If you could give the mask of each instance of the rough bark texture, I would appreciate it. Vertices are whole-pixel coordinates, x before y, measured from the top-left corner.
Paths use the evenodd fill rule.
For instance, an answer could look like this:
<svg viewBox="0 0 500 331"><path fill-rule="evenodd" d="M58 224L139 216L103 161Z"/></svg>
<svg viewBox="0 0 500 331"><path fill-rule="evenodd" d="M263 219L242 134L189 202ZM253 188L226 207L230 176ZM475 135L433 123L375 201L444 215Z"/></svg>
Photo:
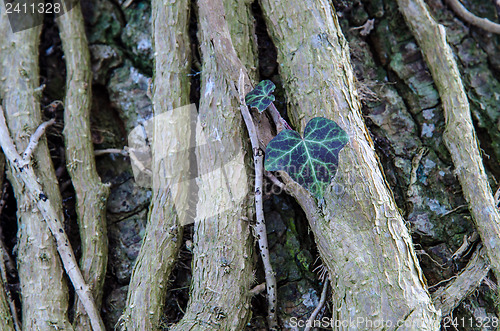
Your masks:
<svg viewBox="0 0 500 331"><path fill-rule="evenodd" d="M60 219L58 213L51 203L39 182L37 177L34 171L32 162L20 156L12 140L4 117L3 108L0 107L0 144L3 150L11 168L12 176L22 180L26 193L36 205L56 242L58 252L66 272L89 317L93 329L97 331L104 330L105 328L93 298L90 288L86 283L80 270L68 237L64 230L64 226ZM32 138L39 136L40 127L30 138L30 145L39 138ZM23 155L27 155L26 151Z"/></svg>
<svg viewBox="0 0 500 331"><path fill-rule="evenodd" d="M315 3L298 1L285 3L263 0L262 5L271 35L278 49L281 76L287 92L290 117L295 128L301 133L309 119L319 116L329 118L337 122L349 134L350 142L341 152L338 172L320 207L304 190L295 195L307 215L323 260L329 270L333 289L334 317L338 322L354 320L359 316L366 323L343 329L381 329L389 323L395 326L399 323L404 323L400 330L439 330L440 315L434 308L427 292L409 234L381 171L372 143L363 121L349 57L349 50L330 3L326 1ZM369 322L382 321L382 325L370 327Z"/></svg>
<svg viewBox="0 0 500 331"><path fill-rule="evenodd" d="M458 177L462 187L463 193L479 234L485 247L492 266L498 278L500 274L500 215L494 200L493 195L486 176L470 113L469 103L463 86L462 81L453 53L446 40L446 32L444 27L438 24L431 16L424 2L420 0L399 0L398 4L422 51L431 72L440 95L444 110L446 122L446 128L442 139L450 152L455 168L455 172Z"/></svg>
<svg viewBox="0 0 500 331"><path fill-rule="evenodd" d="M6 292L6 286L5 277L2 275L0 279L0 330L11 331L15 330L13 322L13 318L10 310L9 303L9 299ZM4 178L5 160L4 155L0 151L0 188L4 187L3 186L5 177ZM5 253L3 247L0 247L0 258L3 259ZM0 31L4 31L1 26L2 22L0 17ZM0 272L4 272L5 265ZM0 207L0 217L2 212ZM0 263L4 264L4 261L0 261ZM1 200L5 197L0 197ZM1 87L1 81L0 84Z"/></svg>
<svg viewBox="0 0 500 331"><path fill-rule="evenodd" d="M3 280L1 283L2 289L0 289L0 328L1 330L10 331L14 331L15 329L13 323L12 317L7 299L7 296L5 290Z"/></svg>
<svg viewBox="0 0 500 331"><path fill-rule="evenodd" d="M58 24L66 61L66 97L64 101L65 109L65 122L64 131L66 150L67 168L72 180L76 195L78 221L82 248L82 253L80 265L86 283L91 286L92 291L96 304L100 308L102 300L104 279L106 271L108 250L108 243L106 227L106 203L109 190L101 181L97 173L90 129L90 108L91 104L92 76L90 65L90 56L88 48L83 19L79 3L73 3L73 9L58 18ZM75 305L76 309L73 324L76 330L90 330L90 322L81 303L77 298Z"/></svg>
<svg viewBox="0 0 500 331"><path fill-rule="evenodd" d="M156 123L153 129L152 168L153 192L145 235L133 272L129 287L126 309L122 318L122 329L131 330L154 330L159 328L169 277L174 265L182 239L182 227L179 222L171 196L170 184L174 183L176 178L165 178L164 171L174 171L181 177L189 171L187 150L165 159L165 152L169 147L175 150L189 137L189 132L184 132L184 126L157 127ZM189 2L185 0L167 3L160 0L156 0L152 2L153 22L153 40L155 52L155 64L153 98L153 115L157 117L176 108L189 104L189 69L190 59L188 30ZM160 146L164 142L169 145Z"/></svg>
<svg viewBox="0 0 500 331"><path fill-rule="evenodd" d="M68 291L61 264L52 236L35 204L26 193L23 183L13 175L12 169L9 173L9 180L13 186L18 206L18 247L17 258L21 287L22 309L22 324L24 330L52 330L56 329L73 330L67 318L68 300ZM41 115L39 101L39 91L35 90L39 84L38 49L40 26L13 34L10 30L0 39L1 71L2 89L0 96L3 100L3 104L8 124L18 150L24 150L28 143L29 138L41 122ZM61 210L61 198L45 138L42 138L32 156L35 163L37 175L60 219L64 219ZM3 21L8 19L4 13L0 19Z"/></svg>
<svg viewBox="0 0 500 331"><path fill-rule="evenodd" d="M214 50L210 41L209 26L206 15L214 15L206 6L206 1L199 1L201 51L203 58L201 99L199 114L200 124L197 129L197 146L207 142L206 148L200 148L197 154L199 178L199 199L194 230L193 275L188 306L185 316L172 330L243 330L250 316L250 289L253 280L252 265L252 243L248 220L253 213L249 207L250 184L249 177L251 171L246 164L245 151L249 145L245 143L245 133L239 109L239 99L232 93L223 69L214 56ZM239 36L236 41L238 51L246 63L251 64L255 58L250 40L249 7L248 1L227 1L226 14L227 22L233 22L229 29Z"/></svg>

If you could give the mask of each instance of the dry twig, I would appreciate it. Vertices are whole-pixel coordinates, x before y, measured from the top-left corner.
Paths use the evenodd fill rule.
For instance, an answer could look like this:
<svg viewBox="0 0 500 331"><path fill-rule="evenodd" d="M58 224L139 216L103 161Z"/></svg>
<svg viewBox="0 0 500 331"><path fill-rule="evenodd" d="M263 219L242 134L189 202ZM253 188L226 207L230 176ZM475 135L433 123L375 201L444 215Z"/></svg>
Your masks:
<svg viewBox="0 0 500 331"><path fill-rule="evenodd" d="M443 134L443 141L450 153L455 167L455 172L461 185L464 197L468 203L469 209L497 277L500 275L500 224L500 214L494 200L492 191L489 185L482 160L471 116L469 104L462 82L461 77L453 52L446 39L446 29L434 20L423 0L398 0L398 5L422 51L440 95L443 106L446 124L445 130Z"/></svg>
<svg viewBox="0 0 500 331"><path fill-rule="evenodd" d="M43 135L48 127L53 124L55 123L55 119L51 119L51 120L45 122L40 125L35 132L31 135L29 143L24 152L22 156L25 161L29 162L32 154L34 150L37 145L39 140Z"/></svg>
<svg viewBox="0 0 500 331"><path fill-rule="evenodd" d="M459 0L446 0L449 7L461 18L468 23L480 28L491 33L500 34L500 24L491 21L485 18L480 18L473 14L465 8Z"/></svg>
<svg viewBox="0 0 500 331"><path fill-rule="evenodd" d="M328 276L324 282L324 284L322 292L319 303L306 322L306 326L304 330L304 331L308 331L311 330L312 326L314 325L314 321L326 302L328 285L329 285L329 281Z"/></svg>
<svg viewBox="0 0 500 331"><path fill-rule="evenodd" d="M264 169L263 164L263 152L260 148L256 128L245 101L244 74L243 70L240 70L240 74L238 88L240 100L240 110L248 131L252 147L255 169L255 198L256 220L256 236L258 241L264 268L267 288L268 302L268 321L270 330L278 327L276 315L276 281L270 260L267 238L267 233L264 218L262 195L263 173Z"/></svg>
<svg viewBox="0 0 500 331"><path fill-rule="evenodd" d="M8 130L4 115L3 109L0 105L0 145L16 176L21 179L32 198L35 202L56 242L58 252L61 258L64 268L70 279L90 319L93 330L105 330L104 324L101 318L93 298L89 287L85 282L74 255L74 253L61 221L58 219L57 214L40 185L34 172L31 163L21 157L17 151Z"/></svg>

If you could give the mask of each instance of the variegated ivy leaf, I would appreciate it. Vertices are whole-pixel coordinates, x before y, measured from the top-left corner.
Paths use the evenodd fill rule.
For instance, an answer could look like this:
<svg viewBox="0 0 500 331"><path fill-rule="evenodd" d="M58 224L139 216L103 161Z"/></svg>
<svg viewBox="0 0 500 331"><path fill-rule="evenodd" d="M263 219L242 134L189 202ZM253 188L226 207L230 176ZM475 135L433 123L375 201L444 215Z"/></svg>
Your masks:
<svg viewBox="0 0 500 331"><path fill-rule="evenodd" d="M349 140L347 133L333 121L321 117L317 117L310 120L307 124L304 131L304 139L294 130L283 130L267 145L264 165L266 170L271 171L276 171L281 170L285 171L297 182L305 188L314 196L319 199L323 198L324 193L332 178L335 176L338 165L338 156L341 149L346 145Z"/></svg>
<svg viewBox="0 0 500 331"><path fill-rule="evenodd" d="M276 99L272 93L275 89L275 85L269 80L265 80L260 82L259 82L257 86L250 92L246 95L245 100L246 104L250 107L258 109L259 113L261 113Z"/></svg>

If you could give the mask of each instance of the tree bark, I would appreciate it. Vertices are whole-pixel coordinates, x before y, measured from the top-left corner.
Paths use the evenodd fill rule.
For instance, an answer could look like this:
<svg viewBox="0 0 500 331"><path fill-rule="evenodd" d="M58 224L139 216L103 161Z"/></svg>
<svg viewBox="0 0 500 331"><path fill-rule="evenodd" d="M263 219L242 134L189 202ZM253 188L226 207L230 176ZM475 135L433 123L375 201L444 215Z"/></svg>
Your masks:
<svg viewBox="0 0 500 331"><path fill-rule="evenodd" d="M17 216L18 220L18 247L17 258L21 287L22 309L22 325L24 330L53 330L57 328L65 330L73 330L67 317L68 301L68 289L65 281L61 263L52 236L35 204L27 194L23 182L14 175L15 171L11 168L7 176L13 186L18 206ZM7 122L18 150L24 150L28 143L31 135L41 123L41 116L39 100L39 85L38 46L41 26L14 33L9 28L0 40L0 75L2 83L0 96L3 100ZM37 166L35 170L38 178L59 218L64 220L61 210L61 198L58 184L50 157L45 137L42 136L32 157ZM2 10L1 25L8 24L8 18Z"/></svg>
<svg viewBox="0 0 500 331"><path fill-rule="evenodd" d="M77 211L82 249L80 265L85 281L91 288L97 307L100 308L103 294L103 288L106 271L108 250L108 243L106 221L106 205L109 188L102 184L96 169L93 144L91 139L90 124L90 115L92 83L92 74L90 66L90 57L80 5L78 2L74 2L71 10L65 14L60 16L57 21L65 54L66 68L66 88L64 130L67 166L76 194ZM73 324L76 330L89 330L91 325L81 301L76 297L75 305L76 309Z"/></svg>
<svg viewBox="0 0 500 331"><path fill-rule="evenodd" d="M154 330L159 329L170 274L174 266L182 240L182 225L179 221L172 195L171 185L176 184L189 170L189 156L186 150L175 153L166 159L166 152L170 147L174 150L189 139L190 133L183 131L186 126L165 126L161 116L179 107L189 105L189 94L190 46L188 30L189 10L189 1L185 0L167 3L160 0L152 0L153 39L155 54L155 63L153 97L153 114L156 120L153 128L152 167L153 194L150 206L146 231L138 258L134 267L128 293L126 308L121 318L121 330ZM165 177L165 172L176 173L175 178L170 179Z"/></svg>
<svg viewBox="0 0 500 331"><path fill-rule="evenodd" d="M188 308L182 320L172 330L243 330L250 316L250 289L253 280L252 265L252 243L249 227L249 220L253 214L249 197L251 190L249 180L248 156L245 156L248 145L245 141L245 134L236 96L230 93L231 89L221 66L214 55L207 15L215 15L207 7L207 1L199 1L199 8L201 49L203 58L201 99L199 114L200 124L197 128L197 146L201 146L197 154L199 179L199 198L194 230L193 273ZM233 23L225 29L231 29L238 37L236 41L238 53L243 57L245 62L255 67L255 60L253 45L250 40L251 32L249 1L227 1L225 14L227 21Z"/></svg>
<svg viewBox="0 0 500 331"><path fill-rule="evenodd" d="M7 296L6 287L6 278L2 275L0 278L0 330L10 331L14 331L15 329L13 321L13 317L10 309L9 302L10 298ZM5 176L4 172L5 166L5 159L3 153L0 152L0 188L4 188L4 182ZM3 259L6 253L2 247L0 247L0 259ZM0 17L0 32L3 31L2 26L1 27L2 21ZM2 267L0 272L4 273L4 267ZM2 208L0 206L0 217L2 213ZM0 199L4 199L6 197L0 196ZM4 261L2 260L0 263L4 265ZM1 237L0 240L4 240ZM1 87L1 81L0 84Z"/></svg>
<svg viewBox="0 0 500 331"><path fill-rule="evenodd" d="M349 49L330 3L326 1L312 2L281 2L269 0L261 1L268 28L277 48L281 75L288 97L289 115L298 132L302 132L310 119L320 116L334 120L349 134L350 142L340 153L337 174L321 206L302 187L296 187L295 196L308 216L322 259L329 271L333 289L334 319L339 323L352 320L362 321L361 325L343 327L339 329L380 329L391 325L393 329L400 323L404 323L398 330L439 330L440 315L433 306L426 288L408 231L388 187L360 112L360 106L350 61Z"/></svg>
<svg viewBox="0 0 500 331"><path fill-rule="evenodd" d="M460 74L451 49L446 40L446 29L432 18L424 2L420 0L398 0L398 5L415 37L420 46L438 89L445 113L446 125L443 140L451 155L455 168L455 172L459 180L471 214L497 278L500 277L500 215L493 197L492 191L488 183L471 117L468 100L462 82Z"/></svg>

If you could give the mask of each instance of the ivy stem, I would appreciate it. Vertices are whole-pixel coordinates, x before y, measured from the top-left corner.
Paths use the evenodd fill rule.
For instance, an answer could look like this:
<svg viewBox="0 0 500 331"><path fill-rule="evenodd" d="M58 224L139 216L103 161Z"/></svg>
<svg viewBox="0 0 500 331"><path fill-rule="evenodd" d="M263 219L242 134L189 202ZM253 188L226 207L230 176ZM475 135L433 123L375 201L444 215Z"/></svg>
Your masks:
<svg viewBox="0 0 500 331"><path fill-rule="evenodd" d="M272 102L268 107L267 109L268 109L274 122L276 126L277 133L281 132L284 129L292 130L292 129L283 117L282 117Z"/></svg>
<svg viewBox="0 0 500 331"><path fill-rule="evenodd" d="M268 325L270 330L277 330L278 326L276 314L276 282L275 275L270 262L270 258L268 246L266 225L264 219L262 190L264 169L263 164L264 154L260 146L256 128L245 101L244 76L243 70L240 70L239 84L238 86L240 101L240 110L248 131L252 147L255 170L255 202L256 216L255 235L258 241L265 272L267 294L268 300ZM274 113L273 118L277 115ZM273 109L277 112L276 108Z"/></svg>

